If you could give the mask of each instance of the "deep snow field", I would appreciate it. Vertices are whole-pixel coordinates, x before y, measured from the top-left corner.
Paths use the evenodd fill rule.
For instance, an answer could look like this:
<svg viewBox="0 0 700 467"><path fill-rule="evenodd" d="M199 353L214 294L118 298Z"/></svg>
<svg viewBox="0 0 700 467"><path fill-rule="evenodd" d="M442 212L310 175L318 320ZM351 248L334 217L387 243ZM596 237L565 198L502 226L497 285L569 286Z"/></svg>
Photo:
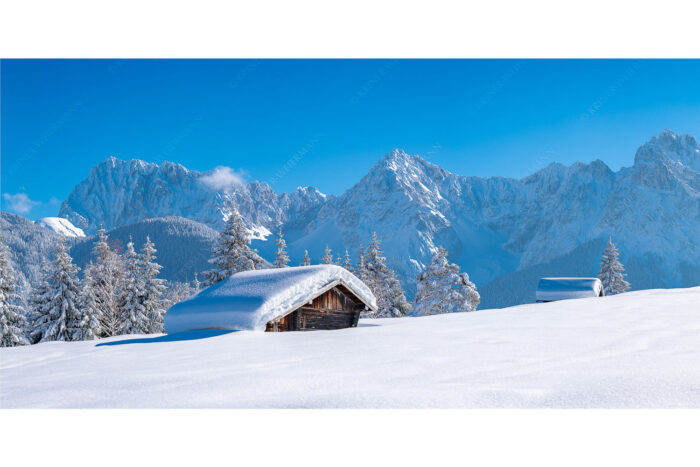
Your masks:
<svg viewBox="0 0 700 467"><path fill-rule="evenodd" d="M360 320L360 327L343 330L289 333L203 331L166 336L129 336L77 343L45 343L27 347L0 349L0 408L133 408L137 407L248 408L482 408L556 407L561 408L700 407L700 287L685 289L639 291L617 296L525 305L510 308L416 318Z"/></svg>

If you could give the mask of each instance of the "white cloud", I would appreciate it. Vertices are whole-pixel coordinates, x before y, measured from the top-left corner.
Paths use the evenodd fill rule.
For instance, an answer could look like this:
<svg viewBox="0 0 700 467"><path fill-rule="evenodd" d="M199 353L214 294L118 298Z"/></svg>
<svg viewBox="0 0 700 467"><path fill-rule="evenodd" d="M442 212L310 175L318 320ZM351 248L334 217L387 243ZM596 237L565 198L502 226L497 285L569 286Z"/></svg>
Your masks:
<svg viewBox="0 0 700 467"><path fill-rule="evenodd" d="M21 193L13 194L4 193L2 196L6 203L6 209L13 211L19 214L25 214L32 210L34 206L40 205L41 202L31 200L25 193Z"/></svg>
<svg viewBox="0 0 700 467"><path fill-rule="evenodd" d="M218 166L213 170L208 172L200 178L200 181L210 187L217 190L226 190L234 188L236 186L244 183L244 173L235 171L234 169L224 166Z"/></svg>

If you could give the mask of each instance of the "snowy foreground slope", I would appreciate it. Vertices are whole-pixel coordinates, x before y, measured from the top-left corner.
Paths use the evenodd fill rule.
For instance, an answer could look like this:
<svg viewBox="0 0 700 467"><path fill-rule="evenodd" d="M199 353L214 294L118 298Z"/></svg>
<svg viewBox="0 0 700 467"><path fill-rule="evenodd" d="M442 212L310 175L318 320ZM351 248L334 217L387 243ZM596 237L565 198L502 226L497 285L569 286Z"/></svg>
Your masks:
<svg viewBox="0 0 700 467"><path fill-rule="evenodd" d="M266 408L563 407L700 407L700 287L688 289L639 291L622 295L428 317L360 321L360 328L302 333L273 333L205 331L171 336L126 336L93 342L40 344L31 347L0 349L0 407L203 407Z"/></svg>

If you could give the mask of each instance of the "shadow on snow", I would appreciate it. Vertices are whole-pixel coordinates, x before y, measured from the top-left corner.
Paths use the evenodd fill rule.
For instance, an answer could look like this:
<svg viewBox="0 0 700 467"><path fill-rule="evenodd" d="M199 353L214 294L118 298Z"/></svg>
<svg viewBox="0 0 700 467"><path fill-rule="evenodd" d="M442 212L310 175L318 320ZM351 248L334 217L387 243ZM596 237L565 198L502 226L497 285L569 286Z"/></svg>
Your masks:
<svg viewBox="0 0 700 467"><path fill-rule="evenodd" d="M168 342L185 341L203 339L222 335L235 332L231 330L197 330L152 337L148 337L128 339L109 342L105 342L96 344L96 347L103 346L112 346L130 344L142 344Z"/></svg>

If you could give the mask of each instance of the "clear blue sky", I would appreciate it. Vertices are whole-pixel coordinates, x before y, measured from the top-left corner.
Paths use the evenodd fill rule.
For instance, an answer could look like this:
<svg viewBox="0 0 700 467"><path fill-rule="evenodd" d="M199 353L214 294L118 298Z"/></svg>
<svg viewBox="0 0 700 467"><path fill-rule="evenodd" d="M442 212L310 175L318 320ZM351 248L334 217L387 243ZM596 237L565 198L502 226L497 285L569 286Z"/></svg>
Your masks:
<svg viewBox="0 0 700 467"><path fill-rule="evenodd" d="M700 60L625 61L621 60L240 60L2 60L1 65L2 208L18 211L31 218L57 214L59 204L94 165L111 155L124 159L137 158L159 163L167 159L201 171L224 165L245 173L247 178L271 182L275 191L289 191L300 185L315 185L323 192L339 194L360 179L378 158L397 146L457 173L468 175L522 177L554 161L565 163L602 159L615 170L632 164L635 148L665 128L700 136ZM291 159L299 159L291 169L278 172Z"/></svg>

